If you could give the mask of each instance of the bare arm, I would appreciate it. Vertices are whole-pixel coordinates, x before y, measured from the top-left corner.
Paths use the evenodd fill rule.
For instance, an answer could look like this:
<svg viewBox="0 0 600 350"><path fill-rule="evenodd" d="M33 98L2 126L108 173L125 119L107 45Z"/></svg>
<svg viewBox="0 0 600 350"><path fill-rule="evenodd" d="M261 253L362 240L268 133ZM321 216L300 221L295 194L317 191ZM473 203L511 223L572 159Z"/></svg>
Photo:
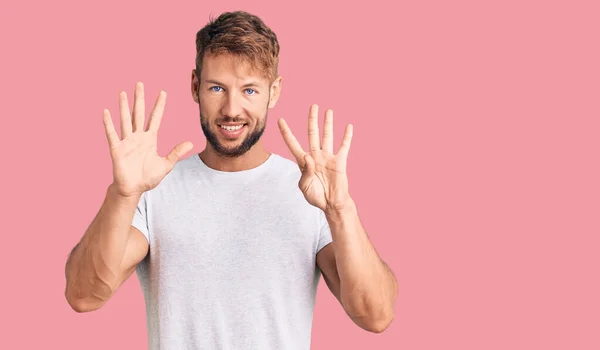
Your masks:
<svg viewBox="0 0 600 350"><path fill-rule="evenodd" d="M124 197L118 194L113 185L108 188L106 197L98 213L78 244L73 249L65 267L66 279L65 296L70 306L77 312L93 311L103 306L122 284L125 280L129 278L138 264L147 254L149 247L147 240L140 231L130 225L140 196Z"/></svg>
<svg viewBox="0 0 600 350"><path fill-rule="evenodd" d="M143 193L156 187L173 168L176 162L194 146L189 142L184 142L177 145L165 158L157 154L157 135L165 105L166 93L160 92L146 128L144 120L145 107L143 86L141 82L136 84L133 113L130 113L126 93L121 91L120 99L121 135L117 134L109 110L104 110L104 125L113 165L113 182L109 187L104 201L99 211L80 241L71 252L65 267L66 281L65 296L70 306L77 312L93 311L101 307L133 272L141 260L147 255L149 248L148 242L142 233L131 225L137 205Z"/></svg>
<svg viewBox="0 0 600 350"><path fill-rule="evenodd" d="M374 332L381 332L387 328L392 321L394 312L393 307L397 293L397 283L391 271L379 257L360 222L355 204L350 196L346 168L353 132L353 125L347 125L338 154L333 154L333 111L329 109L325 111L323 138L319 141L318 106L314 103L310 108L308 122L309 151L305 152L283 119L279 119L278 124L284 140L295 158L302 172L298 185L307 201L312 205L324 211L332 233L333 243L322 249L317 255L317 263L324 275L324 279L332 292L340 302L347 313L357 325L366 330Z"/></svg>
<svg viewBox="0 0 600 350"><path fill-rule="evenodd" d="M317 263L331 292L335 295L355 324L366 330L378 333L383 332L390 324L395 316L393 308L397 295L398 288L397 282L391 270L379 256L369 239L360 221L354 204L352 201L346 210L326 213L332 234L333 242L321 250L317 256Z"/></svg>

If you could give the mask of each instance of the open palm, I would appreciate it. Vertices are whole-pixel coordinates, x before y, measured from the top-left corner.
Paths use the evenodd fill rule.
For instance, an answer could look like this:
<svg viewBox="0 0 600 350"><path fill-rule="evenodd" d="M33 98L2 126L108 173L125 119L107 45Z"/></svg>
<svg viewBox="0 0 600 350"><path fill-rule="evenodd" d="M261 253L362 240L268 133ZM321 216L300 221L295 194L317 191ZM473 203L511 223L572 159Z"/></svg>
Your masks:
<svg viewBox="0 0 600 350"><path fill-rule="evenodd" d="M288 147L294 156L302 172L301 178L298 185L309 203L323 210L337 210L342 208L349 198L348 185L348 180L346 172L347 159L351 143L353 127L350 123L346 128L341 146L337 154L333 154L333 110L326 110L325 115L322 144L319 139L318 114L318 106L313 104L310 108L308 124L309 152L305 152L289 128L284 119L279 119L278 124L282 135Z"/></svg>
<svg viewBox="0 0 600 350"><path fill-rule="evenodd" d="M173 168L175 164L181 157L192 149L193 145L189 141L183 142L174 147L166 157L161 157L157 152L157 136L163 114L166 101L166 95L165 91L160 92L150 116L147 128L144 131L145 108L143 84L138 82L135 91L133 113L133 119L129 109L126 93L121 91L120 98L121 139L116 131L109 111L104 109L104 124L113 166L114 184L119 194L126 196L138 195L157 186L160 182Z"/></svg>

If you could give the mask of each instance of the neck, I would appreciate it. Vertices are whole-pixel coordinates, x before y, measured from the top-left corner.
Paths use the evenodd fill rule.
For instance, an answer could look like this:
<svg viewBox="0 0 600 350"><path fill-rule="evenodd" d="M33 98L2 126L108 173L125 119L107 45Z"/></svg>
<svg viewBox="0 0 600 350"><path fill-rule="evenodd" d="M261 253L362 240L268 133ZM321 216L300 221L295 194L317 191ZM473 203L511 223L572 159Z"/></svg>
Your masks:
<svg viewBox="0 0 600 350"><path fill-rule="evenodd" d="M235 157L226 157L219 154L215 151L209 143L208 143L203 151L198 154L201 160L209 167L216 170L223 171L232 172L248 170L259 166L265 162L269 158L270 154L264 147L261 141L260 141L255 144L252 148L242 155Z"/></svg>

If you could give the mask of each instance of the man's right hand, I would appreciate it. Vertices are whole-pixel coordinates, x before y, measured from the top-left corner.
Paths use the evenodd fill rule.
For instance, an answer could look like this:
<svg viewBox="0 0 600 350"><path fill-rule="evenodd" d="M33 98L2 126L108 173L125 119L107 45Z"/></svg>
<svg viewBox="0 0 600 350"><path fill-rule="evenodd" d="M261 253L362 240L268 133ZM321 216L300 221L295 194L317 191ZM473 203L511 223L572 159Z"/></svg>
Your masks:
<svg viewBox="0 0 600 350"><path fill-rule="evenodd" d="M174 147L166 157L159 156L157 152L157 135L166 102L166 95L165 91L160 92L150 116L147 128L144 130L145 110L143 83L137 82L135 90L133 112L133 119L130 112L126 93L121 91L120 96L121 139L116 131L110 113L106 108L104 112L104 124L113 166L113 186L119 195L126 197L137 196L157 186L167 174L171 171L178 160L193 148L192 142L187 141L181 143Z"/></svg>

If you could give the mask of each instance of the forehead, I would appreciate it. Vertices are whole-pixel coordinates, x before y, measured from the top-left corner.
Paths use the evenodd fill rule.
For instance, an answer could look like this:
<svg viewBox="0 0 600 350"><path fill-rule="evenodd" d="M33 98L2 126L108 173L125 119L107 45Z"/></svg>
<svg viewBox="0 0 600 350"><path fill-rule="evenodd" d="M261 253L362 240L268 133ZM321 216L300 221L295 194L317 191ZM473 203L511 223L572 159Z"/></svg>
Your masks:
<svg viewBox="0 0 600 350"><path fill-rule="evenodd" d="M260 72L260 71L247 60L243 58L229 54L220 54L216 55L207 53L204 57L202 63L201 75L200 77L201 81L210 80L214 80L229 84L243 84L248 81L254 81L260 84L268 85L268 80Z"/></svg>

